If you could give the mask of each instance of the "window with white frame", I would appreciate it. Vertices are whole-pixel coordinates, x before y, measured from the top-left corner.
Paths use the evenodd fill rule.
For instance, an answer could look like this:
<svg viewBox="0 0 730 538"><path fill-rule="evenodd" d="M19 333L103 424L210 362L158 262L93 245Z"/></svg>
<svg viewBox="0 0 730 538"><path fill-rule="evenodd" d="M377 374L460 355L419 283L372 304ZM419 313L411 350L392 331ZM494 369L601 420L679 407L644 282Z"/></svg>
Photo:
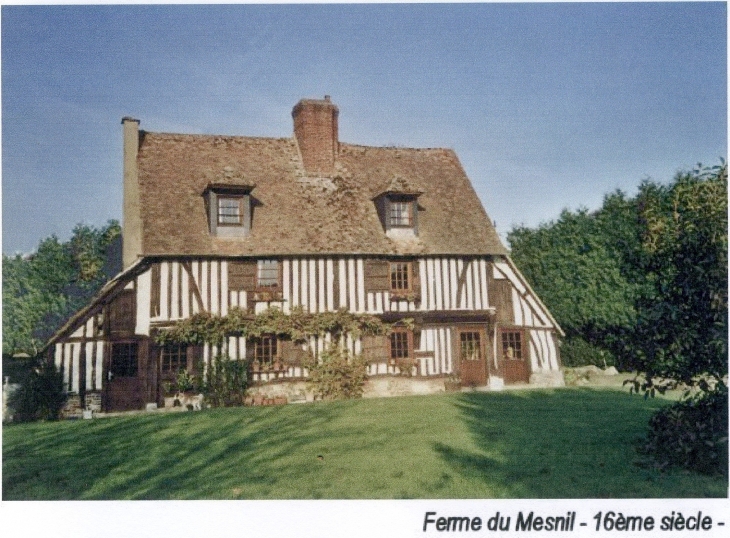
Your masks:
<svg viewBox="0 0 730 538"><path fill-rule="evenodd" d="M217 210L218 217L217 221L219 225L228 226L239 226L243 224L242 197L224 196L217 196L218 207Z"/></svg>
<svg viewBox="0 0 730 538"><path fill-rule="evenodd" d="M259 260L257 264L257 288L278 288L280 279L279 263L278 260Z"/></svg>
<svg viewBox="0 0 730 538"><path fill-rule="evenodd" d="M391 200L389 206L389 215L388 215L390 227L413 227L413 216L412 212L413 204L411 200L400 199L396 198Z"/></svg>

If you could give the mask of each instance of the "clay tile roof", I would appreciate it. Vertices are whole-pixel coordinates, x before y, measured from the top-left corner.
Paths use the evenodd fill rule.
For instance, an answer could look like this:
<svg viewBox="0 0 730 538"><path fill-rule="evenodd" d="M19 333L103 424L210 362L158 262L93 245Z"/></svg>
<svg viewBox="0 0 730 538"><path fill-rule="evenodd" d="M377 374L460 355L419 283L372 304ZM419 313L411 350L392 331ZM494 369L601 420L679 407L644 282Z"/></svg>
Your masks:
<svg viewBox="0 0 730 538"><path fill-rule="evenodd" d="M209 256L325 254L447 254L480 255L507 254L453 150L366 147L341 143L333 176L325 178L307 176L294 138L264 138L206 135L189 135L141 132L138 162L143 255L186 255ZM250 189L253 200L253 220L250 234L244 238L218 238L209 233L204 192L209 188L226 187ZM386 192L418 194L418 237L407 241L388 238L379 219L374 198Z"/></svg>
<svg viewBox="0 0 730 538"><path fill-rule="evenodd" d="M389 194L395 194L419 196L424 192L418 189L418 187L414 186L411 181L401 176L394 176L384 189L378 196Z"/></svg>

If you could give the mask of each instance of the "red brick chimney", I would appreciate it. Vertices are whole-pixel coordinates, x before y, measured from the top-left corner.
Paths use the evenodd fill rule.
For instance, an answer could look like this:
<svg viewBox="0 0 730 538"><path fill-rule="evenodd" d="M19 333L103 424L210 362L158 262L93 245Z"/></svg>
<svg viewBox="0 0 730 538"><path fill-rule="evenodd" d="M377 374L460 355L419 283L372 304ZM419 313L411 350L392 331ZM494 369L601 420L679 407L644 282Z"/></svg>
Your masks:
<svg viewBox="0 0 730 538"><path fill-rule="evenodd" d="M309 99L302 99L293 107L292 114L294 122L294 132L307 174L314 176L329 176L333 174L335 161L338 151L338 107L330 101L330 96L326 95L323 100Z"/></svg>

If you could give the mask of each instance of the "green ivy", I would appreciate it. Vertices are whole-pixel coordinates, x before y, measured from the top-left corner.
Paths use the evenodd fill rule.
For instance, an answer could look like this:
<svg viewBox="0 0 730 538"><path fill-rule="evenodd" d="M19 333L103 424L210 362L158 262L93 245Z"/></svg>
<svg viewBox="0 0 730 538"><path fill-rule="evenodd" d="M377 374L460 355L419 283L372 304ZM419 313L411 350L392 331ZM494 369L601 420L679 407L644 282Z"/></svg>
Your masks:
<svg viewBox="0 0 730 538"><path fill-rule="evenodd" d="M156 341L161 345L174 343L179 344L200 345L204 344L221 345L226 337L236 335L252 338L256 338L269 334L287 338L299 343L306 341L310 336L323 336L328 333L336 340L343 336L350 335L355 338L366 335L384 335L390 332L391 325L370 314L353 314L344 309L330 312L314 313L305 312L302 307L294 307L289 315L277 308L270 308L258 314L251 314L234 306L225 317L207 313L199 313L178 322L167 330L158 331ZM411 320L402 320L405 325L412 324Z"/></svg>
<svg viewBox="0 0 730 538"><path fill-rule="evenodd" d="M311 356L304 362L309 371L308 384L316 396L326 400L358 398L362 396L367 375L367 361L360 356L353 356L345 350L334 344L321 354L319 360Z"/></svg>
<svg viewBox="0 0 730 538"><path fill-rule="evenodd" d="M243 405L248 384L247 365L246 361L232 360L227 354L218 354L207 364L205 380L203 384L203 391L207 403L213 407L220 407L239 406Z"/></svg>

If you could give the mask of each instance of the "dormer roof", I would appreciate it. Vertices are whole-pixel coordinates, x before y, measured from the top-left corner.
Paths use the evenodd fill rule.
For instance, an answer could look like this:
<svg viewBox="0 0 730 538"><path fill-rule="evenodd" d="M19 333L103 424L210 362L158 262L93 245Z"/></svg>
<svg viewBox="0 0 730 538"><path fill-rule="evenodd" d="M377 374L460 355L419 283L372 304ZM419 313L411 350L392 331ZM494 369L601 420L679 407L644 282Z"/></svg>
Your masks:
<svg viewBox="0 0 730 538"><path fill-rule="evenodd" d="M419 189L419 187L415 186L412 182L405 178L400 176L394 176L382 192L376 195L375 197L396 195L418 197L425 191Z"/></svg>

